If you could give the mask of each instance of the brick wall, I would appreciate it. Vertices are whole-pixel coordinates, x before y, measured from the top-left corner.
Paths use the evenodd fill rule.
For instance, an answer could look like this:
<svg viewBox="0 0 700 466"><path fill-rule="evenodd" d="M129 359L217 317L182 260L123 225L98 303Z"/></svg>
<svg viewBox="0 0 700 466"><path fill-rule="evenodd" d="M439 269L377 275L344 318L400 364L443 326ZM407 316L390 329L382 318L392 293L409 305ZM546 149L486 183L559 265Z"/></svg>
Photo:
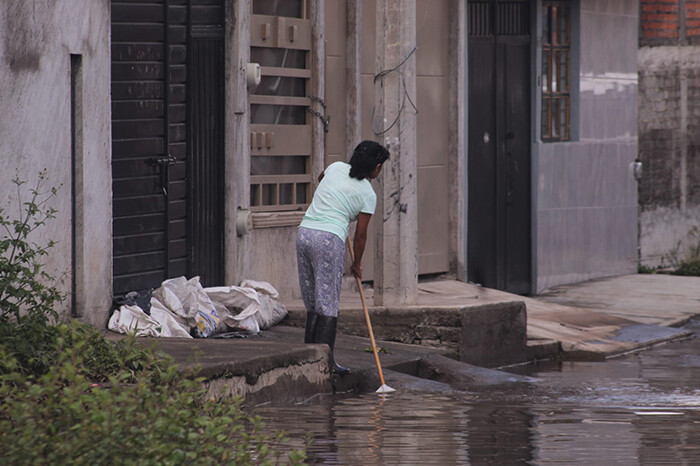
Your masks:
<svg viewBox="0 0 700 466"><path fill-rule="evenodd" d="M700 38L700 1L696 0L686 0L685 4L686 24L686 34L688 38Z"/></svg>
<svg viewBox="0 0 700 466"><path fill-rule="evenodd" d="M640 16L641 20L640 31L640 45L676 44L683 43L700 44L700 0L640 0Z"/></svg>
<svg viewBox="0 0 700 466"><path fill-rule="evenodd" d="M678 0L641 0L641 31L640 40L647 40L668 41L670 40L677 41L680 33L680 9Z"/></svg>

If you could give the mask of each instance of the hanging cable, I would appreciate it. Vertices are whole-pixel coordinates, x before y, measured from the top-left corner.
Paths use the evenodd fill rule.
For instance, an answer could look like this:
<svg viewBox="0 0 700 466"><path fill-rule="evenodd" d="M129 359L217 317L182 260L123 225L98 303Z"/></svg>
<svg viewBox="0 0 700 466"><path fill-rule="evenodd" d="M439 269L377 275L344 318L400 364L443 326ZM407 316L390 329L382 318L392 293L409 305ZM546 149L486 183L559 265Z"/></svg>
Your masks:
<svg viewBox="0 0 700 466"><path fill-rule="evenodd" d="M391 130L398 122L406 106L407 99L416 114L418 114L418 110L416 105L408 92L405 80L405 76L400 69L417 50L418 46L414 45L411 49L397 65L390 69L380 71L374 77L374 84L381 80L386 76L392 73L396 73L400 76L399 84L402 88L401 104L396 117L387 128L380 130L375 129L375 116L376 106L373 106L371 118L372 130L375 135L380 136ZM416 36L417 44L427 21L428 11L426 6L421 25Z"/></svg>
<svg viewBox="0 0 700 466"><path fill-rule="evenodd" d="M408 93L404 74L400 69L417 49L415 45L398 64L393 68L381 71L374 76L374 82L375 84L386 76L392 73L396 73L400 76L399 84L402 88L401 104L397 113L396 117L387 128L380 130L375 129L375 116L376 106L373 107L371 119L372 125L372 129L375 135L380 136L391 130L398 122L405 108L407 99L417 115L418 111L417 107Z"/></svg>

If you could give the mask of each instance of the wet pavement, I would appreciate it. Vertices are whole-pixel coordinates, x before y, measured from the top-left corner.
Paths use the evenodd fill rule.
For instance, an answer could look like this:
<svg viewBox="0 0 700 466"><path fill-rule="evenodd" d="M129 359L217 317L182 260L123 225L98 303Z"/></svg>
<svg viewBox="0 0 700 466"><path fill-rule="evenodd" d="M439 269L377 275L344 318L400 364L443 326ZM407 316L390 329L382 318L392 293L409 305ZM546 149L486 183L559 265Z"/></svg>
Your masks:
<svg viewBox="0 0 700 466"><path fill-rule="evenodd" d="M309 450L309 464L383 464L552 464L689 465L700 464L700 323L693 321L685 327L693 332L692 338L600 362L561 362L510 368L511 372L536 378L537 382L471 388L467 391L451 393L428 393L417 390L401 390L391 395L365 394L357 396L348 394L318 396L299 404L276 405L272 403L255 407L255 412L264 418L267 430L287 430L295 446L303 445L307 433L315 438Z"/></svg>

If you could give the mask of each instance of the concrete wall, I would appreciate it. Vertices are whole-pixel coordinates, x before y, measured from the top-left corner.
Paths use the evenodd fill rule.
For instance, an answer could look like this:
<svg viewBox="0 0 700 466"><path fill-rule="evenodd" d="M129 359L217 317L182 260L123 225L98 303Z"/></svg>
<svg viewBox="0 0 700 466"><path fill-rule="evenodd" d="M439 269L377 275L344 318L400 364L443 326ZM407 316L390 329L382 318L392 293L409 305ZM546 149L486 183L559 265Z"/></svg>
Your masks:
<svg viewBox="0 0 700 466"><path fill-rule="evenodd" d="M639 190L640 204L640 262L648 266L671 265L667 257L680 243L679 259L685 258L689 247L697 244L697 239L689 236L690 229L700 226L700 135L697 121L700 114L700 89L697 84L700 70L700 24L697 20L697 2L677 1L649 2L642 11L640 46L638 53L639 79L639 156L644 168Z"/></svg>
<svg viewBox="0 0 700 466"><path fill-rule="evenodd" d="M8 181L17 173L21 179L33 182L44 168L48 175L48 186L60 187L53 204L58 211L57 217L34 235L33 240L42 245L51 239L58 242L47 259L47 271L56 276L64 275L62 290L71 291L72 279L76 279L78 315L99 326L106 325L111 297L111 184L109 0L76 0L69 2L56 2L48 0L4 0L0 5L0 106L0 207L9 207L8 213L16 214L16 192ZM82 73L78 73L76 135L76 249L76 267L72 263L72 205L71 54L82 54ZM63 306L66 313L71 307L70 298Z"/></svg>
<svg viewBox="0 0 700 466"><path fill-rule="evenodd" d="M536 292L555 285L601 277L635 272L637 265L637 185L630 168L637 155L637 65L636 56L638 25L638 2L631 0L618 1L580 0L579 33L573 40L579 44L579 96L572 109L575 141L563 143L534 143L533 183L535 198Z"/></svg>
<svg viewBox="0 0 700 466"><path fill-rule="evenodd" d="M663 258L681 242L680 258L685 257L689 246L694 245L688 234L691 229L700 225L700 128L697 121L700 116L700 88L697 83L700 72L700 46L667 46L640 47L639 54L640 81L639 98L640 111L639 118L640 146L639 155L644 169L639 191L640 199L640 236L641 262L648 266L668 265L669 261Z"/></svg>

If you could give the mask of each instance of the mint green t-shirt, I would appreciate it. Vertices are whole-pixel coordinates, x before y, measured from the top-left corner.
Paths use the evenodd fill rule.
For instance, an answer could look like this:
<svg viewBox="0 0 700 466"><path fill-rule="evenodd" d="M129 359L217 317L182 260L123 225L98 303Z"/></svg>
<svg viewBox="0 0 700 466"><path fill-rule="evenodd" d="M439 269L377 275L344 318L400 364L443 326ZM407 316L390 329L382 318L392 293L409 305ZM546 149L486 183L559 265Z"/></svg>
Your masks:
<svg viewBox="0 0 700 466"><path fill-rule="evenodd" d="M347 163L341 162L334 162L326 168L324 175L314 195L311 203L300 225L302 227L330 232L336 235L345 241L347 235L349 223L355 220L360 212L369 214L373 214L376 206L376 195L368 179L360 180L349 176L351 166Z"/></svg>

